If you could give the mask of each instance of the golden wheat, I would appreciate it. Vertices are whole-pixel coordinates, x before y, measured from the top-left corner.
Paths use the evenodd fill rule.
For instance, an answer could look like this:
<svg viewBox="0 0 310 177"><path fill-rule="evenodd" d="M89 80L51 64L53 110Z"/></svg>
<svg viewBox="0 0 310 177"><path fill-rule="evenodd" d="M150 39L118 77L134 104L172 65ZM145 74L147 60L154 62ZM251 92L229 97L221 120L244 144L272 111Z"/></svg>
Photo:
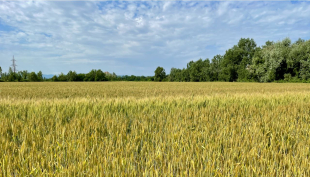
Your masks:
<svg viewBox="0 0 310 177"><path fill-rule="evenodd" d="M310 113L310 84L269 84L247 83L167 83L135 82L105 82L101 83L0 83L0 175L5 176L143 176L310 176L310 141L309 137Z"/></svg>

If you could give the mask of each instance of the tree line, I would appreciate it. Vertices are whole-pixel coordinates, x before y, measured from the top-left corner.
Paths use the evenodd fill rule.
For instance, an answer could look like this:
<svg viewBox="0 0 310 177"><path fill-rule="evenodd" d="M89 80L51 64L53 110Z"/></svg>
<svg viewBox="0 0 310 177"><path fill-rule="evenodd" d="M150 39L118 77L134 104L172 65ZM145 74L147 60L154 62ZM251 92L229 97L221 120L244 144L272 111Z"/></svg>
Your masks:
<svg viewBox="0 0 310 177"><path fill-rule="evenodd" d="M165 74L165 70L161 67L158 67L155 71L155 80L158 81L185 82L218 81L235 82L233 81L246 82L310 82L310 40L299 39L295 42L293 44L289 38L285 38L284 40L276 42L268 41L262 46L259 48L253 39L245 38L241 38L238 43L238 44L227 50L224 55L217 55L210 59L191 61L187 64L186 68L181 69L175 68L171 68L169 76Z"/></svg>
<svg viewBox="0 0 310 177"><path fill-rule="evenodd" d="M249 38L241 38L238 43L226 51L224 55L217 55L210 59L200 59L196 61L190 61L185 68L181 69L172 67L168 75L163 67L157 67L154 72L156 76L137 76L131 75L119 76L114 73L103 72L102 70L92 70L88 73L77 73L74 71L70 71L66 74L62 73L51 78L44 78L41 70L38 73L25 71L13 72L12 68L9 68L9 71L3 73L0 66L0 81L82 81L159 81L182 82L197 82L218 81L235 82L233 81L246 82L310 82L310 40L297 39L293 44L289 38L276 42L268 41L262 46L258 46L254 40Z"/></svg>
<svg viewBox="0 0 310 177"><path fill-rule="evenodd" d="M12 82L13 81L23 82L24 81L44 81L43 75L41 71L37 72L39 73L32 72L28 72L27 70L16 72L14 73L11 67L10 67L8 72L2 72L2 68L0 66L0 81Z"/></svg>
<svg viewBox="0 0 310 177"><path fill-rule="evenodd" d="M81 73L77 73L74 71L70 71L66 74L61 73L61 74L57 76L55 75L49 80L52 81L152 81L154 80L152 76L135 76L133 75L129 76L127 75L123 76L119 76L114 73L104 72L103 71L99 69L97 70L93 69L88 73L87 74Z"/></svg>
<svg viewBox="0 0 310 177"><path fill-rule="evenodd" d="M11 67L10 67L8 72L6 72L2 73L2 70L0 66L0 81L9 82L14 82L12 81L21 82L26 82L28 81L33 82L50 81L54 82L81 81L154 81L154 77L152 76L136 76L132 75L130 76L126 75L122 76L119 76L114 73L104 72L100 69L96 70L94 69L90 71L91 72L85 74L83 73L77 73L74 71L70 71L66 74L62 73L58 75L55 75L51 78L44 78L42 73L40 70L38 73L32 72L28 72L27 70L21 71L14 73Z"/></svg>

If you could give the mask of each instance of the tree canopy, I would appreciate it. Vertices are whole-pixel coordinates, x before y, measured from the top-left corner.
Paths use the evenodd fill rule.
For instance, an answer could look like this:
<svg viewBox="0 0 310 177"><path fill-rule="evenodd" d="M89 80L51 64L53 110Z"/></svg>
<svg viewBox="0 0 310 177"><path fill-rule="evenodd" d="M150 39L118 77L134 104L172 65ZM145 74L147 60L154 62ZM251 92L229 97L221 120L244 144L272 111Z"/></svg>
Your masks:
<svg viewBox="0 0 310 177"><path fill-rule="evenodd" d="M310 82L310 40L307 41L300 39L293 44L289 38L285 38L284 40L276 42L267 41L265 45L258 47L253 39L246 38L241 38L238 43L238 44L227 50L223 56L217 54L212 60L206 59L204 60L200 59L196 61L190 61L187 65L187 67L182 69L172 68L169 77L169 81L192 81L196 82L201 81L226 81L231 82L238 81L247 82L245 81L266 82L282 81L299 82Z"/></svg>
<svg viewBox="0 0 310 177"><path fill-rule="evenodd" d="M162 67L158 66L155 71L155 81L163 81L166 77L165 69Z"/></svg>

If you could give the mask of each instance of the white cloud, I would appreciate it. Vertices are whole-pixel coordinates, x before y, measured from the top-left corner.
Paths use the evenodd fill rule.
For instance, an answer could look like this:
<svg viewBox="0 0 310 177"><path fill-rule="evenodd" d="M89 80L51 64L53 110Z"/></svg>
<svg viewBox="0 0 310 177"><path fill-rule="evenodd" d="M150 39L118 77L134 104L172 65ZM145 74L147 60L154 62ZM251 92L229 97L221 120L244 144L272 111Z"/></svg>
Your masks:
<svg viewBox="0 0 310 177"><path fill-rule="evenodd" d="M45 74L65 72L72 70L79 72L87 72L92 69L102 69L119 74L152 75L157 66L164 66L167 71L172 67L186 67L187 62L201 58L210 58L217 54L222 54L229 48L236 44L241 37L247 37L254 38L259 45L268 40L280 40L286 37L290 37L294 40L300 37L309 39L310 35L309 29L310 3L304 2L293 4L289 2L156 2L55 2L38 1L17 2L0 2L0 64L2 68L9 68L11 55L16 56L20 70L32 68L36 71L42 70Z"/></svg>

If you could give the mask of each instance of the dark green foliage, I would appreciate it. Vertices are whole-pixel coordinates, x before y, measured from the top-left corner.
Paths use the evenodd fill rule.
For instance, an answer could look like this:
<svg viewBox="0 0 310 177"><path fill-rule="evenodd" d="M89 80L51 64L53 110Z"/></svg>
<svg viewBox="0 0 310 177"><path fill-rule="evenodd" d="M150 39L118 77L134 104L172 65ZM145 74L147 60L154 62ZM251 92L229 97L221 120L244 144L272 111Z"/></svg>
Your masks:
<svg viewBox="0 0 310 177"><path fill-rule="evenodd" d="M66 75L62 73L58 76L58 81L63 81L61 82L67 81L67 75Z"/></svg>
<svg viewBox="0 0 310 177"><path fill-rule="evenodd" d="M111 74L107 72L105 74L102 70L98 69L100 70L92 70L88 73L87 74L81 73L78 74L74 71L69 71L67 75L66 75L62 73L58 76L54 76L50 79L48 80L53 81L154 81L154 77L150 76L133 76L135 75L127 76L129 75L122 76L118 76L114 73Z"/></svg>
<svg viewBox="0 0 310 177"><path fill-rule="evenodd" d="M95 80L96 81L106 81L107 80L105 76L105 75L104 71L103 73L100 69L96 71Z"/></svg>
<svg viewBox="0 0 310 177"><path fill-rule="evenodd" d="M244 51L236 46L235 46L231 49L229 49L225 54L222 63L221 62L222 71L220 74L219 79L225 81L231 81L229 82L236 81L238 78L238 74L237 72L240 67L241 67L240 64L243 58L241 57L244 55Z"/></svg>
<svg viewBox="0 0 310 177"><path fill-rule="evenodd" d="M163 67L158 66L155 71L155 81L163 81L166 77L166 75L165 71Z"/></svg>
<svg viewBox="0 0 310 177"><path fill-rule="evenodd" d="M31 72L29 75L29 81L35 82L39 81L39 79L36 73L35 72Z"/></svg>
<svg viewBox="0 0 310 177"><path fill-rule="evenodd" d="M126 75L124 76L116 76L116 78L113 78L113 81L154 81L154 77L152 76L136 76L132 75L130 76Z"/></svg>
<svg viewBox="0 0 310 177"><path fill-rule="evenodd" d="M55 75L50 79L55 82L56 81L58 81L58 77Z"/></svg>
<svg viewBox="0 0 310 177"><path fill-rule="evenodd" d="M9 70L8 75L6 80L9 81L15 81L16 77L16 72L15 74L10 66Z"/></svg>
<svg viewBox="0 0 310 177"><path fill-rule="evenodd" d="M284 40L276 42L267 41L265 45L261 47L257 47L255 41L251 39L240 38L238 44L227 50L223 56L219 55L215 56L210 63L208 59L204 61L200 59L196 61L191 61L187 64L187 68L182 70L176 68L172 68L170 74L169 81L191 81L195 82L202 81L229 81L227 82L242 81L271 82L275 81L294 82L310 82L310 40L306 41L301 39L292 44L290 39L286 38Z"/></svg>
<svg viewBox="0 0 310 177"><path fill-rule="evenodd" d="M72 71L70 70L67 75L67 80L70 81L77 81L77 73L74 71Z"/></svg>
<svg viewBox="0 0 310 177"><path fill-rule="evenodd" d="M38 80L36 81L43 81L43 75L41 71L40 70L37 74L37 75Z"/></svg>
<svg viewBox="0 0 310 177"><path fill-rule="evenodd" d="M219 76L221 72L221 65L223 58L221 55L216 55L212 60L211 64L210 65L210 81L217 81L219 80Z"/></svg>
<svg viewBox="0 0 310 177"><path fill-rule="evenodd" d="M92 70L88 73L85 76L84 81L105 81L107 80L105 76L105 73L100 70L101 69L97 70L94 69Z"/></svg>
<svg viewBox="0 0 310 177"><path fill-rule="evenodd" d="M230 82L239 80L240 81L247 81L251 79L251 76L249 71L248 68L252 63L252 59L255 53L256 49L256 44L254 40L252 39L246 38L248 39L241 38L237 45L227 51L226 52L221 63L222 72L221 72L219 76L219 80L227 81L231 81Z"/></svg>
<svg viewBox="0 0 310 177"><path fill-rule="evenodd" d="M29 79L28 78L28 76L29 74L27 70L23 70L25 71L21 71L19 72L23 80Z"/></svg>
<svg viewBox="0 0 310 177"><path fill-rule="evenodd" d="M210 60L208 59L204 60L200 59L198 61L194 62L192 61L187 64L187 69L189 72L190 81L196 82L205 81L210 81L210 75L211 71L210 64Z"/></svg>
<svg viewBox="0 0 310 177"><path fill-rule="evenodd" d="M178 82L182 81L182 70L180 69L175 68L171 68L170 74L168 78L168 80L172 82L174 81Z"/></svg>
<svg viewBox="0 0 310 177"><path fill-rule="evenodd" d="M76 81L84 81L84 80L86 76L85 74L81 73L80 73L76 75Z"/></svg>

